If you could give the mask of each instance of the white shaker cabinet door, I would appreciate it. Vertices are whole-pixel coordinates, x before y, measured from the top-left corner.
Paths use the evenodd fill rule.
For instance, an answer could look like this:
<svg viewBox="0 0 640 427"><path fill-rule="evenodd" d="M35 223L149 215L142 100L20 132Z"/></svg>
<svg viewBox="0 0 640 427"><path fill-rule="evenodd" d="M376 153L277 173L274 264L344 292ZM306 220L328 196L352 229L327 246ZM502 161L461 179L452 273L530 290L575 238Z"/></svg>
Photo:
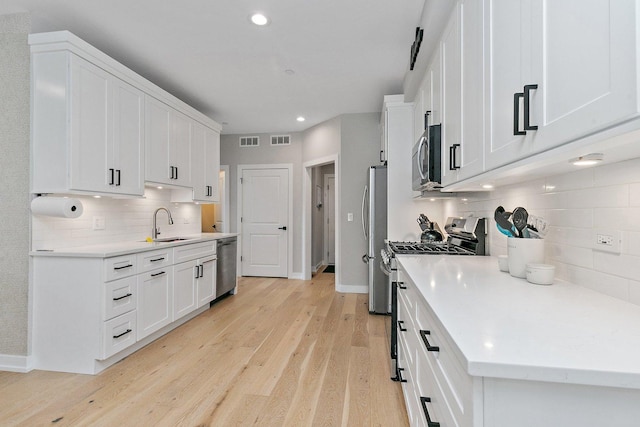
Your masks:
<svg viewBox="0 0 640 427"><path fill-rule="evenodd" d="M591 0L587 2L579 0L537 0L532 15L532 24L534 31L532 59L536 67L530 83L538 85L538 89L532 92L531 99L533 124L538 126L534 151L538 152L587 135L636 116L638 112L637 76L637 41L636 35L637 15L635 0Z"/></svg>
<svg viewBox="0 0 640 427"><path fill-rule="evenodd" d="M86 191L104 191L108 186L110 175L108 169L107 159L111 154L112 129L110 125L112 121L112 108L113 102L110 90L110 75L102 69L72 54L70 63L71 71L71 153L70 186L71 190Z"/></svg>
<svg viewBox="0 0 640 427"><path fill-rule="evenodd" d="M145 180L150 182L169 184L171 183L171 176L169 166L170 115L170 107L150 96L145 96L145 120L146 124L145 143Z"/></svg>
<svg viewBox="0 0 640 427"><path fill-rule="evenodd" d="M111 188L118 193L140 195L144 194L144 93L125 82L114 78L112 91L114 100L113 119L113 142L112 149L107 153L108 179ZM113 179L111 176L113 168Z"/></svg>
<svg viewBox="0 0 640 427"><path fill-rule="evenodd" d="M176 320L186 315L197 308L196 282L200 272L200 268L196 260L178 264L174 266L173 307L173 318Z"/></svg>
<svg viewBox="0 0 640 427"><path fill-rule="evenodd" d="M514 112L514 95L523 92L524 85L532 82L531 61L531 0L485 0L485 28L487 29L485 39L485 109L486 113L485 154L486 170L490 170L524 157L532 152L534 133L530 132L520 135L514 135L514 126L522 127L522 108L517 118ZM518 105L522 105L522 100L518 99Z"/></svg>
<svg viewBox="0 0 640 427"><path fill-rule="evenodd" d="M170 267L151 271L138 276L138 299L137 322L137 341L142 339L172 322L173 296L173 267Z"/></svg>
<svg viewBox="0 0 640 427"><path fill-rule="evenodd" d="M170 123L171 127L169 149L169 166L173 168L173 179L171 183L182 186L191 186L191 136L192 120L184 114L172 109L170 116Z"/></svg>
<svg viewBox="0 0 640 427"><path fill-rule="evenodd" d="M197 293L198 307L200 307L207 304L215 298L216 291L217 260L215 256L199 260L200 272L200 276L197 281Z"/></svg>

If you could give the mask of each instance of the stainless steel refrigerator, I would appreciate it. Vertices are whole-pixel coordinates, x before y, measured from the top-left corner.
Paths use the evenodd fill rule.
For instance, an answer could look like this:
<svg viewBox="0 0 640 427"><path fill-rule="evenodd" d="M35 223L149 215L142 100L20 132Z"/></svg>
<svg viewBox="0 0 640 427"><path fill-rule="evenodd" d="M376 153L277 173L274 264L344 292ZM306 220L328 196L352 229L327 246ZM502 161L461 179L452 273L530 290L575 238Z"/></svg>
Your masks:
<svg viewBox="0 0 640 427"><path fill-rule="evenodd" d="M369 313L387 314L390 312L390 297L389 280L380 268L381 251L384 247L387 230L387 167L382 164L368 168L368 180L363 192L362 205L362 229L367 245L367 253L361 258L368 266Z"/></svg>

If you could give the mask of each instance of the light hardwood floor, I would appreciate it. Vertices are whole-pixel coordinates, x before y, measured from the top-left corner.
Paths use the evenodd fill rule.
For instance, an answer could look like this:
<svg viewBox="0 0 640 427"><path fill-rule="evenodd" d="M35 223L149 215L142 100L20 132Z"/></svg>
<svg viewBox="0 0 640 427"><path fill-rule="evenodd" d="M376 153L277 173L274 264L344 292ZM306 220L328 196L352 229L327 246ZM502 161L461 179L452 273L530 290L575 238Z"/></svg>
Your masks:
<svg viewBox="0 0 640 427"><path fill-rule="evenodd" d="M262 278L240 278L238 293L215 304L211 309L96 376L36 371L25 374L0 372L0 425L51 426L151 426L408 426L400 384L390 380L389 353L389 317L368 314L366 295L344 294L334 292L334 274L321 273L309 281Z"/></svg>

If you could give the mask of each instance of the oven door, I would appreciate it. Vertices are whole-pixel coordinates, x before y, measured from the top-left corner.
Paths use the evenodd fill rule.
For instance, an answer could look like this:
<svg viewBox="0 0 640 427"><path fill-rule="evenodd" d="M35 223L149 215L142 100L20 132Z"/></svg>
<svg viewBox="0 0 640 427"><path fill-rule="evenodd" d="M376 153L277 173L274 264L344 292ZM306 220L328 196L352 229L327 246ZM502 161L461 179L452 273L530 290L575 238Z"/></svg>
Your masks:
<svg viewBox="0 0 640 427"><path fill-rule="evenodd" d="M391 313L390 326L390 371L392 375L391 379L394 381L398 381L397 368L397 273L396 269L392 266L392 262L386 263L382 260L380 263L380 268L389 279L389 287L390 295L389 300L390 304L389 311Z"/></svg>

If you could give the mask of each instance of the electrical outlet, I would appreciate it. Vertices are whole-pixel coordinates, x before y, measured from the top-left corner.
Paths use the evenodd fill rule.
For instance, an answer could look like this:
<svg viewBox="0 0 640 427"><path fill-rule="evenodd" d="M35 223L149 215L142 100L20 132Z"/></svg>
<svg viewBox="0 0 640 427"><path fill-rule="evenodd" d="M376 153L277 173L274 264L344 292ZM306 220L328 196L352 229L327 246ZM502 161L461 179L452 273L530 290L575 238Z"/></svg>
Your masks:
<svg viewBox="0 0 640 427"><path fill-rule="evenodd" d="M92 226L93 230L104 230L106 226L106 221L104 216L93 216L93 222Z"/></svg>
<svg viewBox="0 0 640 427"><path fill-rule="evenodd" d="M622 235L621 231L614 230L600 229L596 229L593 233L593 249L600 251L613 253L617 254L621 254L622 239Z"/></svg>

